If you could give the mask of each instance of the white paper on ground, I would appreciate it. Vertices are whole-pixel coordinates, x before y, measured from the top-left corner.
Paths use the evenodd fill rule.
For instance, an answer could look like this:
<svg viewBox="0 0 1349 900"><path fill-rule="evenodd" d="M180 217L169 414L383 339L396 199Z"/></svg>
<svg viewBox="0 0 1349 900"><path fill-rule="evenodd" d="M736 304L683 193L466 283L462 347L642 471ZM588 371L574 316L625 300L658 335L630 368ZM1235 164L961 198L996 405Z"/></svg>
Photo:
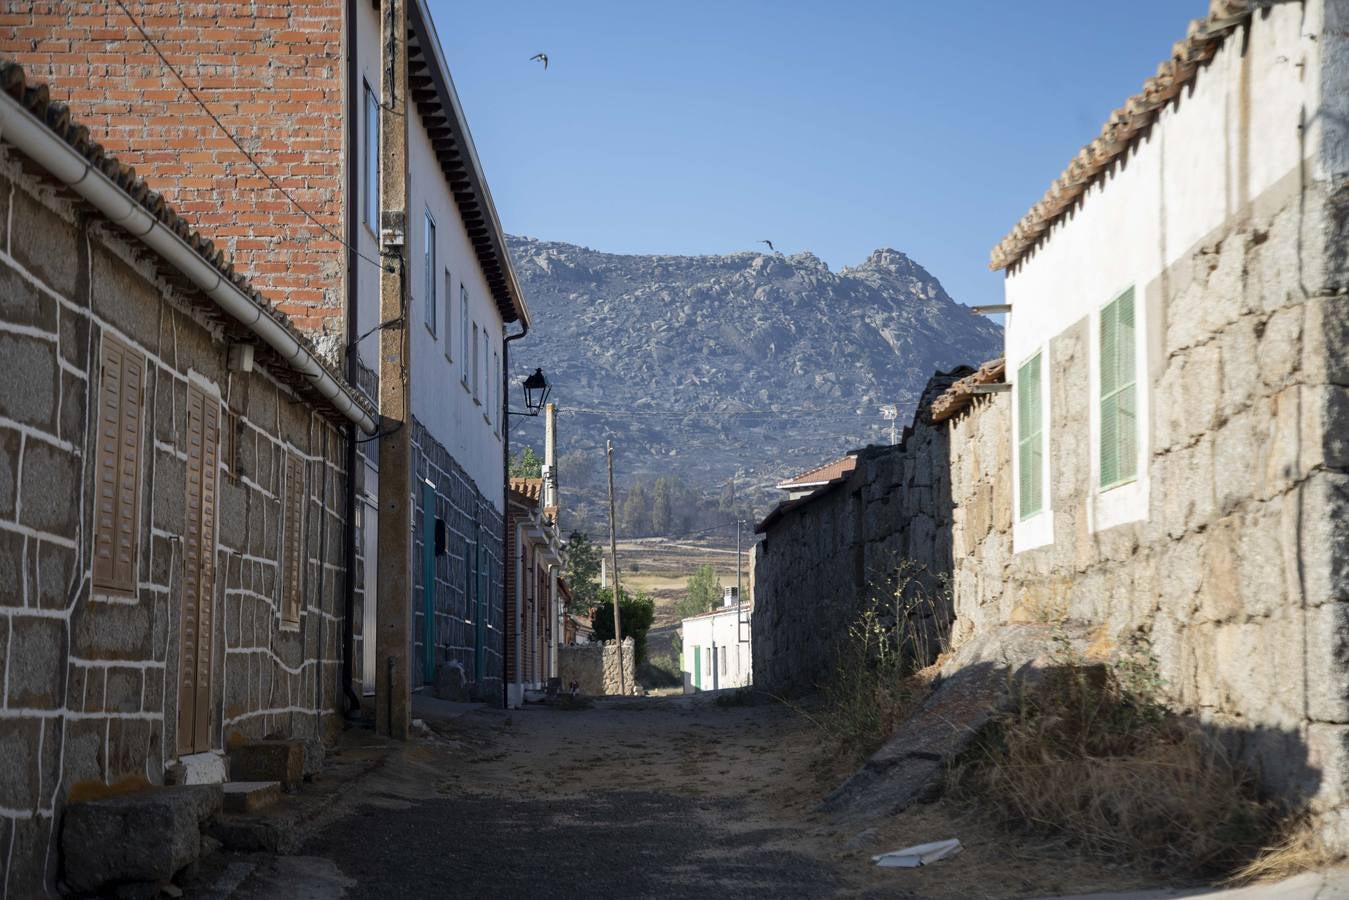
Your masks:
<svg viewBox="0 0 1349 900"><path fill-rule="evenodd" d="M954 838L940 841L917 845L871 857L877 866L888 867L915 868L952 856L960 852L962 848L958 839Z"/></svg>

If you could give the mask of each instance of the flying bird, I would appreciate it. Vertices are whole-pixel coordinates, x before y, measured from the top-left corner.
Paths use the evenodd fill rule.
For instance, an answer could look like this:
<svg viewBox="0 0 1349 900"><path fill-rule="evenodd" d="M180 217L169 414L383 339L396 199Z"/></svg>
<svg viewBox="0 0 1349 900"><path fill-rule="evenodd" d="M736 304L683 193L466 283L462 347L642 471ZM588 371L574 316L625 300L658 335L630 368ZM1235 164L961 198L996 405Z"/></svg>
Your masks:
<svg viewBox="0 0 1349 900"><path fill-rule="evenodd" d="M542 62L544 69L547 70L549 61L547 54L540 52L531 57L530 56L530 61L538 61Z"/></svg>
<svg viewBox="0 0 1349 900"><path fill-rule="evenodd" d="M766 244L772 252L776 252L775 248L773 244L770 240L761 240L760 243Z"/></svg>

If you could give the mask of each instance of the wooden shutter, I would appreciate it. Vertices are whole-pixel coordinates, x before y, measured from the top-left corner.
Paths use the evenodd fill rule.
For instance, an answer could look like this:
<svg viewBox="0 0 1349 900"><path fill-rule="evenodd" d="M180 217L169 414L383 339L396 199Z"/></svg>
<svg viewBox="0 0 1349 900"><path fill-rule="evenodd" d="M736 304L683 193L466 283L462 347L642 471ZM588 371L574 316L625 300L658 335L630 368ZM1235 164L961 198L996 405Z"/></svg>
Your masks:
<svg viewBox="0 0 1349 900"><path fill-rule="evenodd" d="M1133 479L1137 473L1137 435L1134 292L1131 287L1102 310L1100 324L1100 487L1107 488Z"/></svg>
<svg viewBox="0 0 1349 900"><path fill-rule="evenodd" d="M218 403L195 385L189 385L185 421L186 450L183 552L184 569L179 678L179 720L178 743L181 752L205 751L210 745L211 674L214 615L217 486L219 465L220 413Z"/></svg>
<svg viewBox="0 0 1349 900"><path fill-rule="evenodd" d="M1043 503L1043 413L1041 371L1042 354L1037 354L1019 368L1017 379L1019 514L1022 520L1042 510Z"/></svg>
<svg viewBox="0 0 1349 900"><path fill-rule="evenodd" d="M298 624L301 605L301 570L303 554L302 518L304 497L304 477L302 460L293 454L287 452L285 462L285 486L283 518L283 579L282 622L289 624Z"/></svg>
<svg viewBox="0 0 1349 900"><path fill-rule="evenodd" d="M140 440L143 418L143 396L145 361L140 355L113 338L104 336L101 347L101 371L98 404L95 531L94 538L94 586L99 589L131 595L136 593L138 532L137 511L139 494Z"/></svg>

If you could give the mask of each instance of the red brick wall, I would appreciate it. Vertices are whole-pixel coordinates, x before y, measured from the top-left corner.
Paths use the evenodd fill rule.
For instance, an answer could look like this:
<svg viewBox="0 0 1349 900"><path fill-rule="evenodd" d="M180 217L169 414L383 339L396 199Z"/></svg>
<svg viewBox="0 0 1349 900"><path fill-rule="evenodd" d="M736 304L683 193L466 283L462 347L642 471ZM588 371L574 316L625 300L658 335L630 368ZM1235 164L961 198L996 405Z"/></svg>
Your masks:
<svg viewBox="0 0 1349 900"><path fill-rule="evenodd" d="M54 2L47 0L4 0L0 20L0 51L25 65L30 81L42 79L106 147L130 164L188 220L230 253L256 286L328 351L342 334L344 250L267 182L215 126L153 52L113 0ZM126 1L129 9L207 105L291 195L334 234L343 235L344 80L342 3L338 0L254 0L244 3Z"/></svg>

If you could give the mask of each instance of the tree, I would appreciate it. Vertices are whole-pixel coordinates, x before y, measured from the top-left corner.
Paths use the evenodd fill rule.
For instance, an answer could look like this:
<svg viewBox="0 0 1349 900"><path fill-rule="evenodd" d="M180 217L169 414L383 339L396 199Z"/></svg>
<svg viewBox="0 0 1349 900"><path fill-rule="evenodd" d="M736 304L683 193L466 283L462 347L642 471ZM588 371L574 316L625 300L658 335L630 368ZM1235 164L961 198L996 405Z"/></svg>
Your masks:
<svg viewBox="0 0 1349 900"><path fill-rule="evenodd" d="M520 453L512 457L510 465L510 478L540 478L542 474L542 459L537 455L532 447L526 445Z"/></svg>
<svg viewBox="0 0 1349 900"><path fill-rule="evenodd" d="M620 520L620 529L625 536L632 537L639 537L646 536L649 532L650 518L650 507L647 492L642 482L638 481L629 491L623 504Z"/></svg>
<svg viewBox="0 0 1349 900"><path fill-rule="evenodd" d="M619 591L619 611L623 638L631 637L634 643L635 665L646 662L646 646L647 634L654 619L654 600L644 592L633 595L620 586ZM595 607L591 621L595 639L601 641L614 640L614 623L612 605L612 588L603 592L606 601Z"/></svg>
<svg viewBox="0 0 1349 900"><path fill-rule="evenodd" d="M574 531L568 539L564 554L564 579L571 592L571 602L567 612L576 615L586 615L605 600L598 579L601 568L601 550L582 531Z"/></svg>
<svg viewBox="0 0 1349 900"><path fill-rule="evenodd" d="M658 535L670 534L672 522L672 489L669 479L662 475L656 481L653 488L650 513L651 527L653 534Z"/></svg>
<svg viewBox="0 0 1349 900"><path fill-rule="evenodd" d="M675 603L676 614L682 619L701 614L712 610L720 600L722 593L722 586L711 564L705 564L698 567L686 582L686 594Z"/></svg>

